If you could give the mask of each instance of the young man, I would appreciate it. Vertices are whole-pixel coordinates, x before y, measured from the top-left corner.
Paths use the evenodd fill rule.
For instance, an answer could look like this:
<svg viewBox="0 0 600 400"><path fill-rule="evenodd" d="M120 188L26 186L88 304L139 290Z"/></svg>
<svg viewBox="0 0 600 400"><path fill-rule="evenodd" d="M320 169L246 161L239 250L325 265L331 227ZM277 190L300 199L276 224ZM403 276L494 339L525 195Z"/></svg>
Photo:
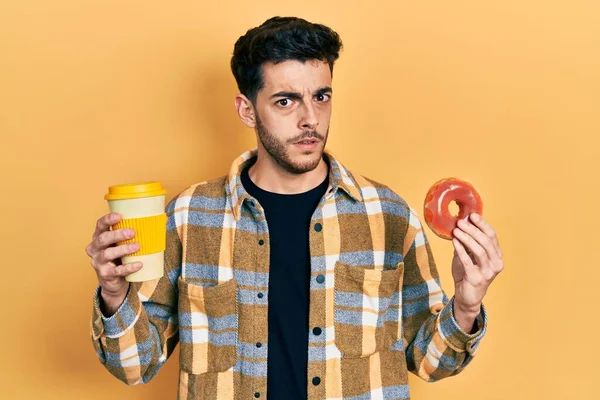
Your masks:
<svg viewBox="0 0 600 400"><path fill-rule="evenodd" d="M115 246L118 241L133 237L134 231L108 229L120 219L113 213L99 218L92 242L86 249L99 278L92 320L92 339L99 358L113 375L128 384L149 382L180 342L179 399L369 399L409 399L408 370L429 382L458 374L472 359L486 328L487 317L481 300L494 277L502 270L501 252L494 231L480 216L474 215L455 229L453 271L456 295L450 300L442 290L432 254L417 213L388 187L350 172L325 149L332 108L332 71L342 46L339 36L328 27L293 18L276 17L247 32L236 43L231 64L240 92L234 100L241 121L256 131L258 147L235 160L227 176L189 187L169 202L164 278L131 286L123 277L143 266L120 264L120 257L138 250L138 244Z"/></svg>

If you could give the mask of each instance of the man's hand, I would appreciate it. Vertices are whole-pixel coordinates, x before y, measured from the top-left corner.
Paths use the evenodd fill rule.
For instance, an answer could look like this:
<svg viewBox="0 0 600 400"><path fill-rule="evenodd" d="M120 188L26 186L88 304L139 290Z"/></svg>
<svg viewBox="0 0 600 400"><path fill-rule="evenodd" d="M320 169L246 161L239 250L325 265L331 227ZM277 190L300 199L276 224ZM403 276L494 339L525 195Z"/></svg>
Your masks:
<svg viewBox="0 0 600 400"><path fill-rule="evenodd" d="M480 215L474 213L469 216L469 220L460 220L453 232L454 256L452 262L452 272L455 284L454 315L462 330L468 333L472 330L474 321L480 312L481 304L489 286L494 279L503 269L502 252L495 232L492 228Z"/></svg>
<svg viewBox="0 0 600 400"><path fill-rule="evenodd" d="M97 222L95 231L92 238L92 242L86 247L86 254L91 258L91 264L96 272L101 289L102 311L106 317L114 314L123 302L129 288L129 282L125 280L126 276L141 269L143 264L139 262L122 265L121 257L139 251L139 242L117 246L117 242L130 239L136 234L132 229L119 229L111 232L110 227L120 221L121 217L118 213L110 213L100 218Z"/></svg>

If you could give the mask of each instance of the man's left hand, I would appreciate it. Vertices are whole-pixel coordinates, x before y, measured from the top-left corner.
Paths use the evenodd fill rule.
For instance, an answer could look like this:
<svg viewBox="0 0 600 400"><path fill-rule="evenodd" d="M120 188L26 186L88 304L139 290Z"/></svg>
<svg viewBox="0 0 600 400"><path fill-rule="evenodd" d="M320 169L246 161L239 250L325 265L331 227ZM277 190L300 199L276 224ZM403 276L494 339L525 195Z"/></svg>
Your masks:
<svg viewBox="0 0 600 400"><path fill-rule="evenodd" d="M480 312L482 301L490 284L503 269L502 252L500 248L496 233L492 227L479 215L473 212L468 218L458 221L458 227L454 229L453 234L454 256L452 262L452 273L455 284L454 316L462 330L468 333L472 330L474 321Z"/></svg>

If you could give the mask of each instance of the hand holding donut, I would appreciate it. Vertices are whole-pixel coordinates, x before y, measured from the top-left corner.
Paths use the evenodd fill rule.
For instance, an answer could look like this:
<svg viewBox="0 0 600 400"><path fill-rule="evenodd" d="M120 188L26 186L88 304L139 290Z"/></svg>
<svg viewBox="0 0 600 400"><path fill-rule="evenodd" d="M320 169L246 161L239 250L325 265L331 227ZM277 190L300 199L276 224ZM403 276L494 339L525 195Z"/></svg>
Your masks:
<svg viewBox="0 0 600 400"><path fill-rule="evenodd" d="M452 240L455 249L452 264L452 273L455 284L454 315L462 330L469 333L477 316L479 315L482 301L490 284L503 269L502 252L495 231L482 217L482 203L480 195L472 184L457 178L446 178L435 183L428 192L425 200L424 209L425 221L432 231L441 238ZM447 207L454 200L459 206L458 216L452 216Z"/></svg>

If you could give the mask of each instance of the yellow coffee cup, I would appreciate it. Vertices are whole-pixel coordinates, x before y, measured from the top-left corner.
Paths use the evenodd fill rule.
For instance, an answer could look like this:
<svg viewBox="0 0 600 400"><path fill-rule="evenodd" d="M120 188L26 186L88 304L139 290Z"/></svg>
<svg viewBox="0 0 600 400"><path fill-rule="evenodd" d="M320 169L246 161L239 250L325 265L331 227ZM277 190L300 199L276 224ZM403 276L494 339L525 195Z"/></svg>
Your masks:
<svg viewBox="0 0 600 400"><path fill-rule="evenodd" d="M130 282L140 282L161 278L164 274L164 253L166 245L166 220L165 207L166 191L159 182L145 182L141 183L132 183L109 186L108 193L103 197L107 200L111 212L115 212L121 214L123 218L115 225L110 228L113 230L127 228L135 230L135 238L119 242L118 245L136 242L140 243L140 249L135 253L122 257L122 263L143 262L143 269L126 276L126 280Z"/></svg>

